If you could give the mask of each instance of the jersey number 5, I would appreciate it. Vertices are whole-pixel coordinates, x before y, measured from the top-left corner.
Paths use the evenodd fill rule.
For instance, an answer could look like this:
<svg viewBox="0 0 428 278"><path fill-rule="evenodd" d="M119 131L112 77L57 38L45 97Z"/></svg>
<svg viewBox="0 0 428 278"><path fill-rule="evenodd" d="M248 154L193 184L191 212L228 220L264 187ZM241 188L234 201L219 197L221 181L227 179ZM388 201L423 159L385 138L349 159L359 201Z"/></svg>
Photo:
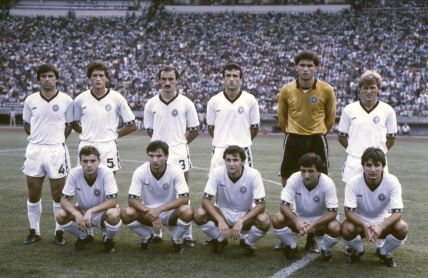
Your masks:
<svg viewBox="0 0 428 278"><path fill-rule="evenodd" d="M114 168L115 165L113 161L113 158L108 158L107 161L107 167L112 168Z"/></svg>

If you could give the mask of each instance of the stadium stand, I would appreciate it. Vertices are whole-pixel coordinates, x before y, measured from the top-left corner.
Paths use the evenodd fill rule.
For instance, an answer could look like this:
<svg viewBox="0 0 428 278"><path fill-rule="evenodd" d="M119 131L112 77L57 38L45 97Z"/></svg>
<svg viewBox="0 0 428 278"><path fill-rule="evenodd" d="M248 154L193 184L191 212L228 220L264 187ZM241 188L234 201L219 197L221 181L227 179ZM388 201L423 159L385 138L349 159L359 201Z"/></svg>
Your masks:
<svg viewBox="0 0 428 278"><path fill-rule="evenodd" d="M207 100L213 93L221 89L220 69L226 62L233 61L243 64L245 80L244 87L258 97L262 113L275 113L276 104L275 97L281 86L294 78L292 57L303 48L311 49L319 53L322 58L322 64L318 76L334 86L337 94L339 116L344 106L355 99L357 77L367 69L375 69L382 74L384 81L381 98L393 106L399 116L428 116L428 43L428 5L426 1L407 1L405 5L399 5L400 1L387 1L391 6L369 5L370 9L350 10L334 13L321 12L292 14L284 13L257 14L228 12L219 14L205 13L197 15L165 12L162 6L146 9L141 16L95 18L10 16L6 12L1 15L0 97L2 107L20 106L28 93L37 90L37 83L33 76L33 68L43 62L53 63L61 69L61 88L74 97L88 87L84 71L88 63L97 58L107 62L112 69L112 86L122 91L134 110L141 110L146 102L156 91L156 72L162 64L174 64L183 72L179 90L194 100L200 94Z"/></svg>

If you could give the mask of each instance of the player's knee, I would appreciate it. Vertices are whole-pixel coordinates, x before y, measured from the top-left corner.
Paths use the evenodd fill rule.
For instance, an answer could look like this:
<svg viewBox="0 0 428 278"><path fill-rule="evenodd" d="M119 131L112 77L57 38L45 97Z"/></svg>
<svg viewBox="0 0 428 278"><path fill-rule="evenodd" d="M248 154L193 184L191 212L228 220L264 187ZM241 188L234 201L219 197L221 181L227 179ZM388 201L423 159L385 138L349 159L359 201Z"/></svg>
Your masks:
<svg viewBox="0 0 428 278"><path fill-rule="evenodd" d="M333 237L337 237L341 235L341 225L339 221L338 220L334 220L330 222L329 222L327 226L328 230L328 234Z"/></svg>
<svg viewBox="0 0 428 278"><path fill-rule="evenodd" d="M342 223L341 232L342 235L345 240L349 240L354 239L357 233L355 225L349 221L346 221Z"/></svg>
<svg viewBox="0 0 428 278"><path fill-rule="evenodd" d="M193 218L193 209L188 205L183 205L178 208L178 217L182 220L186 222L188 222L192 220Z"/></svg>
<svg viewBox="0 0 428 278"><path fill-rule="evenodd" d="M119 222L121 218L121 210L118 208L110 208L106 210L105 216L105 220L110 224L115 224L119 223Z"/></svg>
<svg viewBox="0 0 428 278"><path fill-rule="evenodd" d="M284 215L281 212L277 212L271 216L271 221L273 228L277 229L285 227L285 219Z"/></svg>
<svg viewBox="0 0 428 278"><path fill-rule="evenodd" d="M124 224L128 224L130 223L136 219L135 214L136 214L135 209L130 207L128 207L120 209L120 216Z"/></svg>
<svg viewBox="0 0 428 278"><path fill-rule="evenodd" d="M55 215L56 221L59 223L57 224L63 225L67 223L68 217L67 217L68 215L66 211L62 209L60 209Z"/></svg>
<svg viewBox="0 0 428 278"><path fill-rule="evenodd" d="M269 215L266 213L262 213L258 215L256 221L256 226L257 228L266 232L269 230L271 223Z"/></svg>
<svg viewBox="0 0 428 278"><path fill-rule="evenodd" d="M193 217L194 222L198 225L201 225L206 223L207 217L207 212L202 208L198 208L194 210Z"/></svg>
<svg viewBox="0 0 428 278"><path fill-rule="evenodd" d="M401 220L394 224L393 230L393 234L397 239L402 240L406 238L409 231L408 225L405 221Z"/></svg>

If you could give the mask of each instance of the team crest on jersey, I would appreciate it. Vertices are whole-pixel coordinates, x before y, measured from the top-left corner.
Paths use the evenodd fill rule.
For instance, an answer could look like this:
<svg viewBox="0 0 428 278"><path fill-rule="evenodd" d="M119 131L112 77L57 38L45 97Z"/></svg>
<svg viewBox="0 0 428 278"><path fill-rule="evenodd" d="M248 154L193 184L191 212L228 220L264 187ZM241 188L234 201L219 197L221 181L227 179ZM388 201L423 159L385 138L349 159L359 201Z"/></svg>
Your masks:
<svg viewBox="0 0 428 278"><path fill-rule="evenodd" d="M164 183L162 186L162 187L164 190L168 190L170 187L171 186L167 183Z"/></svg>
<svg viewBox="0 0 428 278"><path fill-rule="evenodd" d="M387 198L386 197L383 193L380 193L378 196L378 200L383 201Z"/></svg>
<svg viewBox="0 0 428 278"><path fill-rule="evenodd" d="M318 97L316 96L312 96L310 99L311 104L316 104L318 100Z"/></svg>
<svg viewBox="0 0 428 278"><path fill-rule="evenodd" d="M109 104L108 103L105 107L106 112L107 111L110 111L112 108L113 107Z"/></svg>
<svg viewBox="0 0 428 278"><path fill-rule="evenodd" d="M240 191L243 195L244 194L247 192L247 188L244 186L243 185L240 189Z"/></svg>
<svg viewBox="0 0 428 278"><path fill-rule="evenodd" d="M54 104L56 105L53 105L52 109L55 113L56 112L60 109L59 108L58 104Z"/></svg>
<svg viewBox="0 0 428 278"><path fill-rule="evenodd" d="M243 106L240 106L238 109L238 113L242 114L243 112L244 114L244 110Z"/></svg>
<svg viewBox="0 0 428 278"><path fill-rule="evenodd" d="M94 195L98 197L100 194L101 193L99 189L95 189L94 191Z"/></svg>
<svg viewBox="0 0 428 278"><path fill-rule="evenodd" d="M313 198L313 200L315 203L319 203L320 201L320 197L317 195L316 194Z"/></svg>
<svg viewBox="0 0 428 278"><path fill-rule="evenodd" d="M373 119L373 122L376 124L380 122L380 117L379 116L375 116Z"/></svg>
<svg viewBox="0 0 428 278"><path fill-rule="evenodd" d="M179 114L178 113L177 109L174 109L171 113L172 116L175 117Z"/></svg>

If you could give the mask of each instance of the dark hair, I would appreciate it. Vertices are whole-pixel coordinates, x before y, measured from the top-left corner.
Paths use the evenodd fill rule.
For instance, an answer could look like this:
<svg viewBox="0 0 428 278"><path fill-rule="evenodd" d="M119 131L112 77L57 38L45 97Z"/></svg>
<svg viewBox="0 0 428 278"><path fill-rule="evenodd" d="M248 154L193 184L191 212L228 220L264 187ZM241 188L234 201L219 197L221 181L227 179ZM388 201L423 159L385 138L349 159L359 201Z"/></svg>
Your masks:
<svg viewBox="0 0 428 278"><path fill-rule="evenodd" d="M178 81L180 78L180 74L177 69L173 66L169 65L167 65L165 66L158 71L157 76L158 81L161 77L161 73L165 71L166 72L174 71L175 75L175 77Z"/></svg>
<svg viewBox="0 0 428 278"><path fill-rule="evenodd" d="M82 147L80 151L79 152L79 159L83 158L82 157L82 156L86 156L93 155L97 156L98 160L100 159L100 153L98 149L95 146L89 145Z"/></svg>
<svg viewBox="0 0 428 278"><path fill-rule="evenodd" d="M106 64L100 61L94 61L88 65L87 72L87 78L90 78L93 72L97 70L102 71L103 71L109 81L110 79L110 74L109 69Z"/></svg>
<svg viewBox="0 0 428 278"><path fill-rule="evenodd" d="M298 65L301 59L302 60L309 60L313 61L315 66L318 66L320 63L320 59L318 55L314 52L313 51L305 50L306 51L302 51L297 54L294 59L295 65Z"/></svg>
<svg viewBox="0 0 428 278"><path fill-rule="evenodd" d="M242 80L243 76L243 72L241 66L235 63L229 63L225 65L222 70L222 75L224 79L225 75L225 71L228 70L228 71L233 70L239 70L240 74L240 77Z"/></svg>
<svg viewBox="0 0 428 278"><path fill-rule="evenodd" d="M323 161L319 155L314 153L307 153L303 155L302 155L298 161L298 166L309 167L315 166L315 167L319 173L320 172L324 169L325 166Z"/></svg>
<svg viewBox="0 0 428 278"><path fill-rule="evenodd" d="M385 154L381 149L373 147L368 147L364 152L361 158L361 164L362 166L370 160L375 164L381 163L384 168L386 165L386 159Z"/></svg>
<svg viewBox="0 0 428 278"><path fill-rule="evenodd" d="M246 157L245 150L242 148L236 145L229 145L225 150L223 154L223 159L227 158L226 157L226 155L230 154L231 155L238 154L241 160L244 161L245 161Z"/></svg>
<svg viewBox="0 0 428 278"><path fill-rule="evenodd" d="M161 149L165 155L166 156L170 155L169 154L169 148L168 144L160 140L156 140L149 143L149 144L146 149L147 154L150 152L154 152L159 149Z"/></svg>
<svg viewBox="0 0 428 278"><path fill-rule="evenodd" d="M59 71L54 65L48 64L42 64L36 68L37 80L40 81L40 78L41 74L49 72L53 72L55 74L57 81L59 78Z"/></svg>

